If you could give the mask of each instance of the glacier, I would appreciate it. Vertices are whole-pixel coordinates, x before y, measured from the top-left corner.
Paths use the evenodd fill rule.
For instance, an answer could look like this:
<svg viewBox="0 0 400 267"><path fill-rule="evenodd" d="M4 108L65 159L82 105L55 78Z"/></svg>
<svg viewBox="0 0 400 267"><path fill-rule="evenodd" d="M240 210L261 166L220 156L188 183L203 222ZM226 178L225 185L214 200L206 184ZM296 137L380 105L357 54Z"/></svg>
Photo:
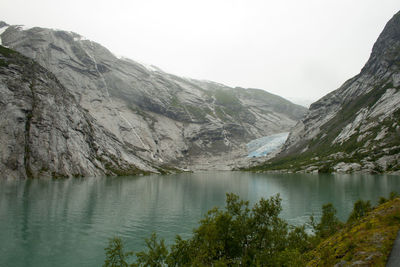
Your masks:
<svg viewBox="0 0 400 267"><path fill-rule="evenodd" d="M284 144L288 137L289 133L290 132L284 132L280 133L263 137L253 140L250 142L246 144L248 153L248 157L260 157L265 156L274 151Z"/></svg>

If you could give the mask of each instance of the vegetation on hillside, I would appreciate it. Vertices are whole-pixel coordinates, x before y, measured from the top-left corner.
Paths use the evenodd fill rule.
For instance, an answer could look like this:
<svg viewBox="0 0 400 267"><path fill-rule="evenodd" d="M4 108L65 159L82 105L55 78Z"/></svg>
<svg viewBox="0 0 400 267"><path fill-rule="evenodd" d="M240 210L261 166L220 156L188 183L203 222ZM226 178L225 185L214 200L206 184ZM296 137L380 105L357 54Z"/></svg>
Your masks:
<svg viewBox="0 0 400 267"><path fill-rule="evenodd" d="M400 226L400 199L397 194L392 193L389 200L381 197L379 206L373 209L369 201L359 200L354 204L354 208L346 223L340 222L336 216L336 211L332 204L327 204L322 207L322 219L318 222L311 216L309 225L312 231L306 231L306 225L294 227L278 216L282 210L281 199L278 194L268 199L262 199L251 208L248 202L240 199L237 195L227 194L226 205L225 209L214 208L210 210L200 222L199 227L193 230L193 235L189 240L184 240L178 235L173 245L168 248L165 244L163 239L159 240L154 233L146 242L147 250L137 253L124 251L123 243L120 238L111 239L106 250L105 267L118 266L332 266L338 263L347 264L358 262L368 266L372 264L380 266L384 265ZM129 263L130 259L133 255L137 256L135 262Z"/></svg>
<svg viewBox="0 0 400 267"><path fill-rule="evenodd" d="M359 113L364 108L371 109L379 100L384 93L389 89L399 90L400 86L395 87L391 82L384 81L374 87L374 89L364 95L359 96L349 102L343 103L341 108L333 118L320 127L320 133L311 140L305 140L297 146L286 151L266 162L256 166L242 169L249 171L269 171L273 170L280 171L317 171L321 173L329 173L334 172L334 167L339 163L353 163L364 165L371 162L375 162L381 157L394 155L399 153L400 146L399 131L399 122L400 110L396 110L390 115L366 131L362 130L362 126L369 125L373 125L379 118L369 118L355 129L350 138L340 143L334 143L334 141L344 128L355 120ZM371 171L375 173L400 171L400 162L397 161L383 170L377 166ZM382 130L387 131L383 139L378 137Z"/></svg>
<svg viewBox="0 0 400 267"><path fill-rule="evenodd" d="M393 245L393 243L400 228L400 199L397 198L393 200L380 205L366 216L361 217L357 220L350 220L344 226L342 230L329 237L324 240L314 249L305 256L308 261L307 266L333 266L337 264L341 266L353 265L364 266L385 266L389 254Z"/></svg>

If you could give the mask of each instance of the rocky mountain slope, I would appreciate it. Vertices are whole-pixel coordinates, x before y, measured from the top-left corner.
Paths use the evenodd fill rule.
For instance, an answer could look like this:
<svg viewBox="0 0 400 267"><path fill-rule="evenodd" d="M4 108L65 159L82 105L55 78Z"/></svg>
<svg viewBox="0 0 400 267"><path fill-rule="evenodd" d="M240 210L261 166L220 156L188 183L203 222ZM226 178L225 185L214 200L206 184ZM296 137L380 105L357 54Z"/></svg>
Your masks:
<svg viewBox="0 0 400 267"><path fill-rule="evenodd" d="M267 163L253 168L255 170L273 170L318 172L395 172L400 170L400 33L400 11L388 22L375 44L368 62L357 76L345 82L342 86L311 105L308 113L293 129L283 149L279 155Z"/></svg>
<svg viewBox="0 0 400 267"><path fill-rule="evenodd" d="M142 160L149 163L147 169L157 166L176 166L193 169L200 168L215 168L220 169L229 168L238 156L245 155L245 144L251 140L271 134L287 131L305 114L306 109L282 98L257 89L231 88L217 83L183 78L164 72L158 68L138 63L126 58L118 58L102 46L75 33L35 27L29 29L16 25L11 26L0 21L0 36L2 44L34 60L54 74L68 93L72 94L80 107L92 117L97 126L113 136L117 144L115 149L131 151L125 155L132 161ZM89 171L88 175L97 173Z"/></svg>
<svg viewBox="0 0 400 267"><path fill-rule="evenodd" d="M136 174L163 171L138 157L134 157L128 147L124 147L115 136L101 127L76 101L72 94L68 92L53 74L30 59L21 55L17 52L0 46L0 145L0 170L1 176L19 178L83 176L92 175L105 175Z"/></svg>

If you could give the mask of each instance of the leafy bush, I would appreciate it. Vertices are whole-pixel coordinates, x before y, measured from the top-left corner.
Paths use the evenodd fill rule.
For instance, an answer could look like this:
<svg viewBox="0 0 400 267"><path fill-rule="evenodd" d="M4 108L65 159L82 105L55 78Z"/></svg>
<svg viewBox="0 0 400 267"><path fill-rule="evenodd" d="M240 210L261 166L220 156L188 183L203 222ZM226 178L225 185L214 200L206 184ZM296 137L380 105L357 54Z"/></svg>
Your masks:
<svg viewBox="0 0 400 267"><path fill-rule="evenodd" d="M392 200L400 196L399 195L397 192L391 192L389 196L389 199L383 198L385 197L380 197L378 203L381 204L382 204L390 200Z"/></svg>
<svg viewBox="0 0 400 267"><path fill-rule="evenodd" d="M164 244L164 240L157 241L155 233L146 241L147 251L136 253L137 260L134 264L127 265L126 258L134 253L124 253L119 239L112 239L109 246L106 250L106 266L229 266L256 266L260 265L267 266L292 266L302 261L302 253L310 249L310 242L304 226L300 227L290 227L279 215L282 209L279 194L268 199L262 199L251 208L248 201L240 200L236 194L227 194L226 205L225 209L212 208L200 222L200 226L193 231L192 239L184 240L178 235L169 252ZM112 265L116 263L121 263L121 265Z"/></svg>
<svg viewBox="0 0 400 267"><path fill-rule="evenodd" d="M323 239L335 233L342 225L342 224L338 219L336 216L337 211L336 210L331 203L329 203L322 206L322 215L320 223L316 224L312 215L310 219L311 221L311 225L314 231L316 236Z"/></svg>
<svg viewBox="0 0 400 267"><path fill-rule="evenodd" d="M399 197L399 194L396 192L391 192L389 196L389 199L392 200Z"/></svg>
<svg viewBox="0 0 400 267"><path fill-rule="evenodd" d="M157 241L157 238L155 233L154 232L150 238L151 239L146 239L146 245L148 249L147 251L143 251L138 253L136 253L137 259L137 263L132 265L133 266L148 266L152 267L163 266L166 260L168 253L168 251L164 243L164 240Z"/></svg>
<svg viewBox="0 0 400 267"><path fill-rule="evenodd" d="M307 253L316 248L321 241L334 234L345 225L336 218L336 210L331 203L322 206L322 217L318 224L311 216L311 225L314 231L314 235L308 234L305 226L291 226L278 216L282 209L280 196L276 195L268 199L262 199L251 208L248 201L244 201L234 194L227 194L225 209L214 208L210 210L200 222L199 228L193 230L193 236L186 241L178 235L169 250L162 239L158 241L155 233L146 242L147 250L135 254L137 259L135 263L128 264L127 260L134 252L124 253L121 239L117 238L111 239L106 251L105 267L124 266L138 267L143 266L272 266L305 266ZM352 223L366 214L371 208L370 202L359 200L354 204L354 208L347 223ZM347 251L352 251L354 244L348 240L343 249ZM328 261L332 255L326 250L328 254L322 258ZM390 198L395 198L398 194L392 193Z"/></svg>
<svg viewBox="0 0 400 267"><path fill-rule="evenodd" d="M389 200L384 197L380 197L378 201L379 206L380 205L383 204Z"/></svg>
<svg viewBox="0 0 400 267"><path fill-rule="evenodd" d="M354 207L352 212L351 213L347 222L350 223L357 221L360 218L366 215L367 213L368 212L372 210L372 208L370 202L371 201L367 201L359 200L358 201L354 203Z"/></svg>
<svg viewBox="0 0 400 267"><path fill-rule="evenodd" d="M133 252L124 253L126 252L124 252L122 240L116 237L110 240L109 241L109 245L106 249L105 247L106 255L106 259L104 264L103 267L127 267L130 265L126 262L127 258L133 254Z"/></svg>

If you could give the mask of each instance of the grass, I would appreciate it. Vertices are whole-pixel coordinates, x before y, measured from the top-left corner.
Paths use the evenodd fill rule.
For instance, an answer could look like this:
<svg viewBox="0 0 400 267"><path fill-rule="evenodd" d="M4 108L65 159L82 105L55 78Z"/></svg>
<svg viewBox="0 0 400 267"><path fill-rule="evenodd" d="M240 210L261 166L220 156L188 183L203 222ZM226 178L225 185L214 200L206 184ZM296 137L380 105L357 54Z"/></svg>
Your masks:
<svg viewBox="0 0 400 267"><path fill-rule="evenodd" d="M135 166L134 165L122 166L118 166L113 164L109 162L108 162L104 164L104 165L106 169L107 170L111 172L117 176L121 176L140 175L148 175L151 173L139 169Z"/></svg>
<svg viewBox="0 0 400 267"><path fill-rule="evenodd" d="M182 111L190 113L191 116L196 120L202 122L206 121L206 117L207 115L214 116L212 110L207 107L202 108L194 105L186 104L183 103L179 101L178 97L174 94L170 100L170 106L176 109L182 110Z"/></svg>
<svg viewBox="0 0 400 267"><path fill-rule="evenodd" d="M356 222L347 224L344 228L319 244L316 248L307 254L308 262L307 266L333 266L337 263L342 262L349 266L357 262L362 263L362 266L385 266L389 254L392 248L395 239L400 228L400 198L396 198L381 205Z"/></svg>
<svg viewBox="0 0 400 267"><path fill-rule="evenodd" d="M216 90L214 94L216 101L216 103L222 105L227 106L231 106L240 105L240 101L238 99L232 92L228 91L220 90Z"/></svg>
<svg viewBox="0 0 400 267"><path fill-rule="evenodd" d="M142 170L133 165L126 162L125 164L120 164L118 159L115 155L109 154L106 156L96 156L96 159L104 164L104 168L111 173L106 174L109 175L123 176L138 175L148 175L151 173L150 172Z"/></svg>
<svg viewBox="0 0 400 267"><path fill-rule="evenodd" d="M5 58L9 58L16 54L16 52L12 50L0 45L0 54ZM0 59L0 67L6 67L10 64L6 61L8 60Z"/></svg>
<svg viewBox="0 0 400 267"><path fill-rule="evenodd" d="M205 121L207 113L207 111L203 109L193 105L186 105L185 107L188 112L194 117L198 120L201 121Z"/></svg>
<svg viewBox="0 0 400 267"><path fill-rule="evenodd" d="M223 111L221 107L217 106L215 108L215 112L218 118L222 120L223 121L229 121L229 119Z"/></svg>
<svg viewBox="0 0 400 267"><path fill-rule="evenodd" d="M0 60L0 67L7 67L8 65L8 64L5 60L1 59Z"/></svg>
<svg viewBox="0 0 400 267"><path fill-rule="evenodd" d="M17 54L18 53L10 49L0 45L0 54L7 58L8 58L13 55Z"/></svg>

